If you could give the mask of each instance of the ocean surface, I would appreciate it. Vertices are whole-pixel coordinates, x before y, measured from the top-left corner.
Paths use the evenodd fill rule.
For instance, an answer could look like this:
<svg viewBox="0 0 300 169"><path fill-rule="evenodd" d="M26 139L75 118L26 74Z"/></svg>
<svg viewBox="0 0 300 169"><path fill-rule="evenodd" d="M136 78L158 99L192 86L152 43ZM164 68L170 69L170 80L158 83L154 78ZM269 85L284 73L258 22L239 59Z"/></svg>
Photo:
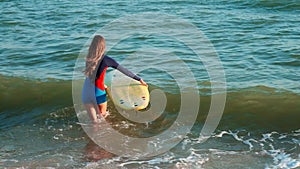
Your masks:
<svg viewBox="0 0 300 169"><path fill-rule="evenodd" d="M300 168L300 16L300 1L295 0L282 1L278 0L262 1L255 0L211 1L181 1L177 0L167 1L83 1L73 0L34 1L24 0L16 1L0 0L0 137L0 168L36 168L40 167L59 168L206 168ZM144 69L138 73L149 85L150 92L158 88L166 94L167 104L163 114L151 124L136 124L123 118L109 99L108 108L111 114L108 119L113 126L117 126L125 134L139 133L144 136L156 134L167 129L176 119L181 101L178 81L169 74L186 75L181 66L183 62L192 73L196 81L200 99L200 107L194 126L178 145L165 153L152 157L143 158L115 156L95 145L84 131L78 120L72 101L72 80L80 80L83 76L73 76L76 61L81 61L91 37L107 25L113 25L111 32L106 30L103 36L107 38L107 44L121 36L124 31L131 32L130 36L122 39L115 45L110 47L107 54L121 63L129 56L133 56L125 67L134 72L139 71L145 65L152 65L158 69ZM210 77L205 64L186 44L176 38L183 37L196 46L199 41L193 28L181 22L181 19L196 27L210 41L223 69L226 82L226 101L223 116L217 128L206 142L201 142L199 133L204 124L214 94L213 89L218 87ZM130 20L146 14L179 17L175 25L164 19L153 17L149 22L146 18L139 26L145 28L145 34L140 32L136 33L137 28ZM147 30L158 28L173 31L173 37L161 34L147 34ZM161 71L162 67L172 68L172 72ZM191 87L188 80L181 84L185 87ZM143 57L149 55L149 51L154 57ZM157 20L158 25L152 23Z"/></svg>

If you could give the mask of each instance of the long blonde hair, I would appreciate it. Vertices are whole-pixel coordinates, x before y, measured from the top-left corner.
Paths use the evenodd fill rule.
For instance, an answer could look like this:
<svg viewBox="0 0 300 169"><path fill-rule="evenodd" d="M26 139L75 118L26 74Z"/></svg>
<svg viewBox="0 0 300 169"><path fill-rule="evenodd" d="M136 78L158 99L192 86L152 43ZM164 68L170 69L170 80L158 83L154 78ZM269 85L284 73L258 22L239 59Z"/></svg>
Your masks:
<svg viewBox="0 0 300 169"><path fill-rule="evenodd" d="M91 80L93 80L96 72L97 72L96 69L99 63L99 62L103 57L105 50L106 46L105 44L105 40L102 36L98 35L95 35L93 39L89 48L88 53L86 57L86 67L84 71L85 76L92 78Z"/></svg>

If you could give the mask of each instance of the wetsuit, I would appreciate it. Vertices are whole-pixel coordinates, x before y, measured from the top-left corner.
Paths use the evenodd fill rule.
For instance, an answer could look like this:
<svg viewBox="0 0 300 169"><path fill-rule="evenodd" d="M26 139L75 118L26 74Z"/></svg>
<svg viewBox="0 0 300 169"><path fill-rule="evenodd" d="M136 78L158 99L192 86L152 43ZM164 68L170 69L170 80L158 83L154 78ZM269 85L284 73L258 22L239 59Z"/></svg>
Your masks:
<svg viewBox="0 0 300 169"><path fill-rule="evenodd" d="M117 63L116 61L108 56L104 55L102 60L98 68L96 75L94 90L95 88L94 93L91 93L91 89L94 87L90 85L91 83L89 78L86 78L83 89L82 96L82 100L84 104L94 102L94 101L96 97L96 103L99 104L106 102L106 93L104 84L104 80L107 68L110 67L111 67L118 70L128 76L140 82L141 78L131 72Z"/></svg>

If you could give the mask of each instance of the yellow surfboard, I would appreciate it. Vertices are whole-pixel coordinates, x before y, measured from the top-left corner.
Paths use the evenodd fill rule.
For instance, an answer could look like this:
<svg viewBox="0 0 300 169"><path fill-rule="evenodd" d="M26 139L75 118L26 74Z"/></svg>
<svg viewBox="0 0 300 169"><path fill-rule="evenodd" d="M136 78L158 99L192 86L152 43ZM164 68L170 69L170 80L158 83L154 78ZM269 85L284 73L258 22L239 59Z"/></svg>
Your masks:
<svg viewBox="0 0 300 169"><path fill-rule="evenodd" d="M150 98L148 87L146 86L141 85L140 82L128 77L120 72L118 71L114 71L110 73L112 73L112 77L110 82L110 86L107 88L107 92L109 96L115 105L125 110L140 110L144 109L148 106Z"/></svg>

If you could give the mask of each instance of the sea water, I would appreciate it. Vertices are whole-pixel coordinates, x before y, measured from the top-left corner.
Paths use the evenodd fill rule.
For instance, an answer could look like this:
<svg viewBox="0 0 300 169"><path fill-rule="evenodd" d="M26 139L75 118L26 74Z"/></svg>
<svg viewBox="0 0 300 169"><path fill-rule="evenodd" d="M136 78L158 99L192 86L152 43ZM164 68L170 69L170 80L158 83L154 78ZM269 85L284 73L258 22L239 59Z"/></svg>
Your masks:
<svg viewBox="0 0 300 169"><path fill-rule="evenodd" d="M300 168L300 162L300 82L300 47L300 2L296 0L282 1L277 0L267 1L248 0L244 1L119 1L25 1L9 1L1 0L0 35L0 120L0 166L10 168L35 168L39 167L66 168ZM211 101L213 83L203 63L188 47L174 38L158 34L135 34L122 40L106 53L121 63L127 56L137 56L124 66L130 70L137 71L144 65L154 65L153 69L144 70L138 73L149 85L150 91L157 89L161 90L167 95L167 104L162 116L152 123L146 124L137 124L124 119L116 110L110 99L108 108L112 114L107 119L125 134L138 133L145 137L157 134L167 129L175 120L180 107L180 91L176 80L167 72L161 71L159 67L173 67L174 74L185 75L180 68L181 60L186 64L196 80L200 98L200 106L198 116L192 129L177 146L163 154L141 159L136 157L128 158L113 155L94 144L85 133L78 121L72 102L72 82L75 63L81 52L94 33L119 18L129 18L133 15L141 16L150 12L178 17L197 27L212 44L225 72L227 97L223 116L217 128L209 139L203 143L199 134L204 124ZM176 30L175 36L181 36L181 29L190 32L183 36L196 44L199 39L194 38L195 32L184 24L169 25L166 19L164 29ZM167 59L158 55L142 59L142 49L149 49L155 54L155 49L160 49L171 56L176 55L179 59ZM114 37L119 38L117 25L111 33ZM135 32L134 25L124 31ZM143 22L143 26L150 29L152 25ZM189 82L185 82L183 87L190 87ZM122 20L124 25L128 20Z"/></svg>

